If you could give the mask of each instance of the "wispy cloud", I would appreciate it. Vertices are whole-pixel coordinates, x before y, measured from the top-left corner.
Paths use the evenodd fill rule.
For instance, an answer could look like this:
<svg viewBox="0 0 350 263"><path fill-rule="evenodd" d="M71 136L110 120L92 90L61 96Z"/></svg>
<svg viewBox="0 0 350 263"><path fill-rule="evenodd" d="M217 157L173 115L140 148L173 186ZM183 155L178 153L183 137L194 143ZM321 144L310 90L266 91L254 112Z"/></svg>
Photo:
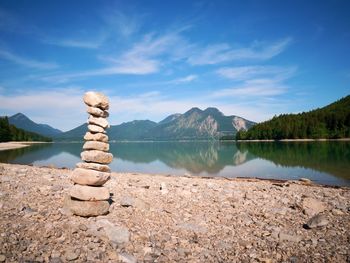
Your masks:
<svg viewBox="0 0 350 263"><path fill-rule="evenodd" d="M241 86L236 86L231 88L223 89L216 91L211 94L214 98L231 97L241 97L245 98L250 97L255 97L255 98L259 97L274 96L286 93L289 87L283 83L279 80L273 79L254 79L252 80L248 80L244 82Z"/></svg>
<svg viewBox="0 0 350 263"><path fill-rule="evenodd" d="M26 67L40 69L53 69L58 67L59 66L55 63L47 62L43 62L31 59L26 58L15 54L10 52L9 51L0 49L0 58L4 59L13 63Z"/></svg>
<svg viewBox="0 0 350 263"><path fill-rule="evenodd" d="M169 62L178 60L184 57L186 53L184 49L189 48L189 46L186 41L182 38L178 32L173 32L162 35L148 34L143 37L142 40L136 43L129 49L117 56L110 55L106 56L100 56L98 57L108 65L103 68L71 73L65 74L44 76L41 79L45 81L51 81L66 82L72 79L99 76L124 74L137 75L141 75L157 73L164 64L164 57ZM193 79L187 79L188 81Z"/></svg>
<svg viewBox="0 0 350 263"><path fill-rule="evenodd" d="M273 43L267 44L253 45L247 48L233 48L227 44L221 44L211 45L203 49L199 49L197 53L188 58L188 62L192 65L210 65L217 64L230 61L239 60L266 60L278 55L285 50L287 46L291 43L291 38L286 38L284 39Z"/></svg>
<svg viewBox="0 0 350 263"><path fill-rule="evenodd" d="M122 36L126 38L137 32L140 27L140 15L138 16L124 13L119 10L113 9L113 11L109 10L105 13L103 14L103 18L107 26L109 31L115 32Z"/></svg>
<svg viewBox="0 0 350 263"><path fill-rule="evenodd" d="M179 78L169 81L170 83L177 84L188 83L193 81L197 79L199 77L196 75L193 74L189 75L185 77Z"/></svg>
<svg viewBox="0 0 350 263"><path fill-rule="evenodd" d="M47 39L43 39L42 42L47 44L65 47L77 48L90 49L95 49L99 48L102 44L104 40L104 37L96 37L93 39Z"/></svg>
<svg viewBox="0 0 350 263"><path fill-rule="evenodd" d="M218 69L216 73L226 78L238 81L245 80L258 77L267 76L272 76L276 79L286 79L296 72L296 67L269 66L244 66L242 67L226 67Z"/></svg>

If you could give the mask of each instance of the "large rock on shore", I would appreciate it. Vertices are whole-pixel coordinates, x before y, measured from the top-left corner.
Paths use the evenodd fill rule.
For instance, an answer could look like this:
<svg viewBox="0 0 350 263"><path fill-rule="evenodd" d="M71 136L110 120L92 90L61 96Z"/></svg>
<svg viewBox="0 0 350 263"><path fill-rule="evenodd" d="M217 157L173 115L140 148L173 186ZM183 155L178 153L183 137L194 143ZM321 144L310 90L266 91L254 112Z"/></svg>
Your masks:
<svg viewBox="0 0 350 263"><path fill-rule="evenodd" d="M98 141L105 142L107 143L109 138L108 137L106 134L102 133L95 133L87 132L84 137L84 140L89 141Z"/></svg>
<svg viewBox="0 0 350 263"><path fill-rule="evenodd" d="M307 197L302 200L302 205L303 213L307 215L312 216L316 214L320 213L326 210L327 209L327 205L323 202L313 198Z"/></svg>
<svg viewBox="0 0 350 263"><path fill-rule="evenodd" d="M75 215L88 217L91 216L95 216L104 215L108 213L109 209L109 202L107 201L86 201L72 200L70 196L66 196L64 200L64 207L65 207L70 210L71 213Z"/></svg>
<svg viewBox="0 0 350 263"><path fill-rule="evenodd" d="M96 117L101 117L105 118L109 117L109 113L107 111L99 109L100 108L93 107L89 107L88 105L87 110L87 112L92 115Z"/></svg>
<svg viewBox="0 0 350 263"><path fill-rule="evenodd" d="M107 200L110 198L110 194L108 188L104 187L98 187L82 185L78 185L76 184L70 189L69 193L71 197L81 200L90 201Z"/></svg>
<svg viewBox="0 0 350 263"><path fill-rule="evenodd" d="M92 133L104 133L106 132L105 129L100 126L92 124L89 124L88 126L88 130Z"/></svg>
<svg viewBox="0 0 350 263"><path fill-rule="evenodd" d="M90 124L99 126L103 128L104 129L108 128L109 126L109 125L108 121L104 118L100 117L96 117L90 116L88 119L88 123Z"/></svg>
<svg viewBox="0 0 350 263"><path fill-rule="evenodd" d="M93 162L103 164L107 164L111 163L113 159L113 155L110 153L105 152L96 150L90 150L88 151L84 151L81 153L81 157L83 161L89 162Z"/></svg>
<svg viewBox="0 0 350 263"><path fill-rule="evenodd" d="M109 106L109 101L107 97L101 93L97 92L86 92L83 99L84 100L85 104L89 105L87 106L95 107L99 108L103 110L108 110Z"/></svg>
<svg viewBox="0 0 350 263"><path fill-rule="evenodd" d="M109 144L107 143L96 141L88 141L83 145L83 149L86 150L97 150L107 152L109 151Z"/></svg>
<svg viewBox="0 0 350 263"><path fill-rule="evenodd" d="M110 173L108 173L92 170L80 168L75 168L70 177L73 182L81 185L100 186L107 182L110 178Z"/></svg>
<svg viewBox="0 0 350 263"><path fill-rule="evenodd" d="M99 164L97 163L93 163L79 162L81 163L77 163L76 166L78 168L90 169L103 172L109 172L111 171L108 165Z"/></svg>

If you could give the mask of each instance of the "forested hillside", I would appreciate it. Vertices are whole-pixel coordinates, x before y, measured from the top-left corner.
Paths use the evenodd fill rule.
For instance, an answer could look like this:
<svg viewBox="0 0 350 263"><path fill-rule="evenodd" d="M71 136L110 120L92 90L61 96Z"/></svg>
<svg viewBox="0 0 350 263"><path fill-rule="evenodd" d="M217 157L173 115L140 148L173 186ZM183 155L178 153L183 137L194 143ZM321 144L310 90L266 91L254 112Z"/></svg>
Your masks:
<svg viewBox="0 0 350 263"><path fill-rule="evenodd" d="M0 120L0 142L13 141L51 141L51 138L45 137L38 134L20 129L13 125L10 125L7 117L1 117Z"/></svg>
<svg viewBox="0 0 350 263"><path fill-rule="evenodd" d="M346 138L350 138L350 95L349 95L325 107L308 112L304 112L299 114L285 114L275 117L268 121L260 123L254 126L247 131L241 131L236 134L236 139L240 140L265 139L271 139L275 140L286 139L315 139L324 138L329 139Z"/></svg>

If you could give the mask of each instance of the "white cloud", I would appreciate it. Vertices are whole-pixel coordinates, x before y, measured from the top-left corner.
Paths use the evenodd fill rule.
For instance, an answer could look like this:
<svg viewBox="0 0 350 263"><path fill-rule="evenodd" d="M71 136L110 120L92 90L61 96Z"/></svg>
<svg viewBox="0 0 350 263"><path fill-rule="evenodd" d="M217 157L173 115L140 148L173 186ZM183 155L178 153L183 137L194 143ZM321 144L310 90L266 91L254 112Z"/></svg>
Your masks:
<svg viewBox="0 0 350 263"><path fill-rule="evenodd" d="M279 54L284 51L291 41L291 38L285 38L285 39L266 45L257 45L246 48L233 48L226 44L209 45L207 48L201 49L196 53L188 58L188 62L192 65L204 65L217 64L230 61L241 60L266 60L271 58Z"/></svg>
<svg viewBox="0 0 350 263"><path fill-rule="evenodd" d="M285 79L291 76L296 71L296 67L290 67L270 66L245 66L241 67L227 67L218 69L216 72L220 75L227 78L238 81L264 76L272 76L279 79Z"/></svg>
<svg viewBox="0 0 350 263"><path fill-rule="evenodd" d="M155 36L154 34L149 34L143 37L143 39L135 44L128 50L117 56L113 57L113 55L105 56L98 57L109 65L104 68L65 74L44 76L39 79L50 82L53 81L63 83L72 79L99 76L124 74L137 75L141 75L150 74L158 72L163 64L163 58L167 57L169 61L178 60L184 57L186 52L185 50L189 47L184 39L179 35L178 31L159 36Z"/></svg>
<svg viewBox="0 0 350 263"><path fill-rule="evenodd" d="M22 57L13 53L9 52L10 51L0 49L0 58L4 59L16 64L26 67L40 69L53 69L58 67L58 65L56 63L44 62L39 61Z"/></svg>
<svg viewBox="0 0 350 263"><path fill-rule="evenodd" d="M247 98L248 97L261 97L274 96L286 93L288 91L288 87L279 80L273 79L253 79L244 82L241 86L232 87L232 88L223 89L216 91L211 94L214 98L235 97Z"/></svg>
<svg viewBox="0 0 350 263"><path fill-rule="evenodd" d="M102 44L104 40L104 37L96 37L93 39L47 39L41 40L45 43L58 46L76 48L91 49L95 49L99 48Z"/></svg>
<svg viewBox="0 0 350 263"><path fill-rule="evenodd" d="M139 16L132 15L123 13L119 10L113 9L113 11L110 11L110 10L103 15L103 18L105 21L109 30L113 32L117 32L123 37L128 37L137 32L140 27Z"/></svg>

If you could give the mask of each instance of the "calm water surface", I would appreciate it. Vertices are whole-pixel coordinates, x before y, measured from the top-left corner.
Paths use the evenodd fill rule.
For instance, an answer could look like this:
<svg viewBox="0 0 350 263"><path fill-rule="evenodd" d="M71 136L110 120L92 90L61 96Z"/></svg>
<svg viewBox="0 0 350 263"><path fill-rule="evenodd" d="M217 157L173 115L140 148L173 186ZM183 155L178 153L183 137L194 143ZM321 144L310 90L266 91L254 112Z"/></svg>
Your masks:
<svg viewBox="0 0 350 263"><path fill-rule="evenodd" d="M202 142L132 142L126 143L111 143L110 150L114 156L114 160L110 165L113 171L126 172L157 173L179 175L189 174L199 176L244 177L252 177L282 179L297 179L303 177L322 184L343 185L350 186L350 142L320 142L246 143ZM78 143L54 143L50 144L37 144L26 148L4 151L0 151L0 162L41 165L54 165L58 167L66 167L73 168L80 159L82 144Z"/></svg>

